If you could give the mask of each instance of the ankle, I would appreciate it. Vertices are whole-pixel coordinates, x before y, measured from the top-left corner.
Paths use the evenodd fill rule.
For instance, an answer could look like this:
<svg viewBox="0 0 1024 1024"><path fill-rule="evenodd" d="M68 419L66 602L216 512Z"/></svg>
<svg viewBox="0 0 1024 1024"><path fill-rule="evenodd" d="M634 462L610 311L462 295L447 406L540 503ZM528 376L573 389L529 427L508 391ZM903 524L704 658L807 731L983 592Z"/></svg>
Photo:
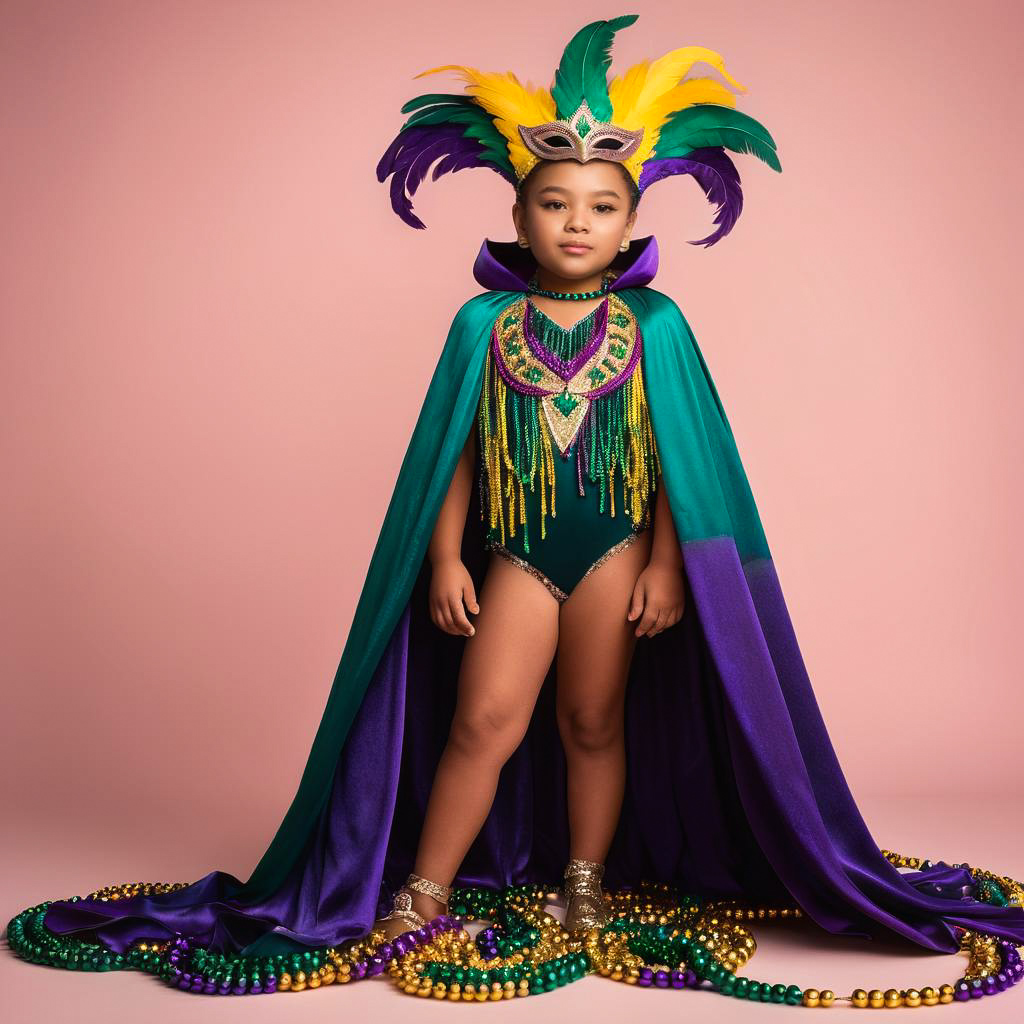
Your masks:
<svg viewBox="0 0 1024 1024"><path fill-rule="evenodd" d="M447 903L441 902L429 895L416 891L412 891L412 908L426 920L429 921L438 916L447 913Z"/></svg>

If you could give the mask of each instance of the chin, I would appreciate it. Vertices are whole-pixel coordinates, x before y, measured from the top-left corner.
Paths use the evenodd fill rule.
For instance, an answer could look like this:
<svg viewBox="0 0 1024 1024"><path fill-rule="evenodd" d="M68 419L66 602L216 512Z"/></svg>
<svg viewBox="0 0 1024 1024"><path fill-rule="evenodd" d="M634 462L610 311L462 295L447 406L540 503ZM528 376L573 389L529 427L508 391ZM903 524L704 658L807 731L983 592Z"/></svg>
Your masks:
<svg viewBox="0 0 1024 1024"><path fill-rule="evenodd" d="M558 261L555 271L559 276L569 279L583 278L591 276L604 270L607 264L591 255L585 258L561 257Z"/></svg>

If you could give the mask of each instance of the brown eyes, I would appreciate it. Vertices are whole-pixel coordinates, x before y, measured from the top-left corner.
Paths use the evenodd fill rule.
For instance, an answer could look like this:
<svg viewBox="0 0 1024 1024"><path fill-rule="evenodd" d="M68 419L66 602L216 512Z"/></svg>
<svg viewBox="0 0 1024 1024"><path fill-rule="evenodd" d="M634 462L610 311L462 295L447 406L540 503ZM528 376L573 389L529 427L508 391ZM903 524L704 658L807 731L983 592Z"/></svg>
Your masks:
<svg viewBox="0 0 1024 1024"><path fill-rule="evenodd" d="M595 209L601 211L613 211L617 208L609 204L602 203L595 206ZM549 208L555 205L563 205L559 200L550 200L541 203L542 208Z"/></svg>

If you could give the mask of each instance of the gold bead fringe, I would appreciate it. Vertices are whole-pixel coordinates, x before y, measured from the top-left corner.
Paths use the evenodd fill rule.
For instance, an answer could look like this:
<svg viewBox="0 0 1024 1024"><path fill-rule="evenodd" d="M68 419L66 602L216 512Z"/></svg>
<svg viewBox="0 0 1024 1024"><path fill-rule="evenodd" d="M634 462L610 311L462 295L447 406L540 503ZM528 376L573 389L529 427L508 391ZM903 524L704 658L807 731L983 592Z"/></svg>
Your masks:
<svg viewBox="0 0 1024 1024"><path fill-rule="evenodd" d="M525 487L533 493L540 487L541 539L546 539L546 515L557 516L554 457L556 448L540 401L527 395L529 412L524 423L508 412L509 389L494 364L493 350L488 351L477 421L485 480L484 494L487 511L480 514L491 530L499 530L502 544L526 523ZM621 385L623 419L620 439L598 439L597 445L607 451L607 462L602 479L592 475L592 467L583 477L602 486L609 499L609 515L616 515L616 476L620 478L623 506L637 528L650 524L650 497L662 468L654 435L646 394L641 359L628 380ZM583 440L577 437L574 458L581 458ZM596 404L616 396L614 391L595 400ZM605 417L596 416L594 426L602 433L607 432L595 422Z"/></svg>

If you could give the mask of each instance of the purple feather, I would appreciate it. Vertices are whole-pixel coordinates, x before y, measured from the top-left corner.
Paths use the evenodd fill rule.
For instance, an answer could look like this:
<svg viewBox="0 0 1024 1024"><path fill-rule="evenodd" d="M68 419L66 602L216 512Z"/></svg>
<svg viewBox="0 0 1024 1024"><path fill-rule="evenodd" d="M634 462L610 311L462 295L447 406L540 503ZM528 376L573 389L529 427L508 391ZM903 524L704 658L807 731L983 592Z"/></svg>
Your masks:
<svg viewBox="0 0 1024 1024"><path fill-rule="evenodd" d="M380 160L376 169L377 179L383 183L389 174L393 176L390 188L390 195L393 208L403 221L415 228L427 227L412 211L411 197L422 182L431 164L438 158L442 158L432 174L432 181L447 172L453 172L466 167L486 167L508 176L484 157L485 148L477 139L465 136L463 126L453 124L433 126L412 126L400 132Z"/></svg>
<svg viewBox="0 0 1024 1024"><path fill-rule="evenodd" d="M475 141L466 137L463 152L454 151L439 162L435 167L431 176L435 182L443 173L452 173L468 167L482 166L480 157L481 145ZM494 170L511 183L515 184L514 178L501 167L485 161L485 165Z"/></svg>
<svg viewBox="0 0 1024 1024"><path fill-rule="evenodd" d="M670 157L648 160L644 165L638 184L641 194L654 182L676 174L692 174L704 192L708 200L718 205L713 223L719 224L718 230L702 239L689 244L710 246L725 237L734 226L742 211L743 201L739 173L735 165L722 147L705 147L692 150L686 157Z"/></svg>
<svg viewBox="0 0 1024 1024"><path fill-rule="evenodd" d="M452 140L448 138L437 138L420 148L415 154L409 164L406 173L406 186L410 195L414 194L424 179L432 164L439 159L449 154L452 148Z"/></svg>

